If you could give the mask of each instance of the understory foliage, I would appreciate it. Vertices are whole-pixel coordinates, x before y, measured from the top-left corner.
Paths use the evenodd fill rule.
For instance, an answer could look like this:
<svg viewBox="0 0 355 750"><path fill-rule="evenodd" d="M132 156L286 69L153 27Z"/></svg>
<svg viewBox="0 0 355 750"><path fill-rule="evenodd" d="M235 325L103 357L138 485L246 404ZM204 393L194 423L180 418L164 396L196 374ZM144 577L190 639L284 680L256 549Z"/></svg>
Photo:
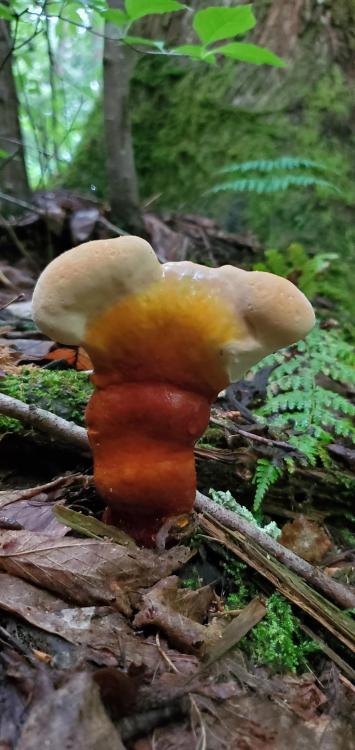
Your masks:
<svg viewBox="0 0 355 750"><path fill-rule="evenodd" d="M288 156L283 156L276 159L262 159L230 164L219 170L219 174L224 176L225 180L215 185L210 189L209 193L218 193L227 191L234 192L254 192L259 194L283 192L291 187L306 188L316 186L338 191L337 187L331 182L318 175L328 170L325 164L307 158Z"/></svg>
<svg viewBox="0 0 355 750"><path fill-rule="evenodd" d="M316 327L305 340L269 356L254 368L254 373L263 367L273 367L268 380L266 401L255 413L268 425L274 437L288 442L297 452L297 458L286 454L280 463L276 458L271 460L264 458L258 460L254 477L256 488L254 509L258 509L268 489L287 470L292 472L296 464L315 466L318 460L332 472L332 463L326 446L340 438L355 444L355 430L353 422L355 407L350 398L351 386L355 386L355 355L352 346L343 339L339 332L329 331ZM345 475L339 474L339 480L348 481Z"/></svg>
<svg viewBox="0 0 355 750"><path fill-rule="evenodd" d="M270 272L285 277L289 277L294 281L296 281L298 286L308 298L313 299L316 294L324 294L326 297L329 290L329 282L325 274L330 268L333 273L335 268L335 263L339 258L338 253L319 252L313 255L308 254L303 246L298 243L291 243L283 253L277 249L269 249L265 251L264 260L255 264L252 270L265 271Z"/></svg>

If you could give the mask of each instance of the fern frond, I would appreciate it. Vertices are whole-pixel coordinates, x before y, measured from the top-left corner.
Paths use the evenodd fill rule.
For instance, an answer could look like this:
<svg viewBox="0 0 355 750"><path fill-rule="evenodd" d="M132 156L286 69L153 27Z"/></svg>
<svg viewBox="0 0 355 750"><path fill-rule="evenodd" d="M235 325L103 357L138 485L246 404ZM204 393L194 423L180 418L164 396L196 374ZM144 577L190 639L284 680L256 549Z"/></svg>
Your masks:
<svg viewBox="0 0 355 750"><path fill-rule="evenodd" d="M258 416L294 447L299 455L290 466L284 459L280 468L267 459L260 459L257 463L254 480L256 487L254 507L258 509L267 491L285 470L292 471L295 460L302 465L315 466L319 461L328 468L334 465L326 449L328 444L336 438L342 437L355 442L355 428L352 420L355 416L355 405L344 395L323 386L324 374L345 386L344 392L355 381L355 355L351 346L336 333L316 328L306 339L267 357L252 370L256 372L262 367L272 368L268 380L266 402L257 411Z"/></svg>
<svg viewBox="0 0 355 750"><path fill-rule="evenodd" d="M244 173L254 171L269 173L275 170L292 170L305 168L308 169L313 169L321 171L330 171L324 163L305 158L289 156L284 156L273 160L253 160L240 163L236 163L228 165L217 172L220 174L237 173L235 172Z"/></svg>
<svg viewBox="0 0 355 750"><path fill-rule="evenodd" d="M268 177L254 177L237 179L218 184L211 188L207 193L216 193L228 191L237 192L254 192L261 194L281 192L286 190L291 187L314 187L316 186L330 189L337 192L341 192L334 184L328 181L310 174L300 175L286 174L284 175L271 175Z"/></svg>
<svg viewBox="0 0 355 750"><path fill-rule="evenodd" d="M253 511L258 511L262 503L264 497L269 488L274 484L283 473L282 469L271 462L267 459L262 458L257 460L255 472L252 482L256 485L256 489L253 506Z"/></svg>

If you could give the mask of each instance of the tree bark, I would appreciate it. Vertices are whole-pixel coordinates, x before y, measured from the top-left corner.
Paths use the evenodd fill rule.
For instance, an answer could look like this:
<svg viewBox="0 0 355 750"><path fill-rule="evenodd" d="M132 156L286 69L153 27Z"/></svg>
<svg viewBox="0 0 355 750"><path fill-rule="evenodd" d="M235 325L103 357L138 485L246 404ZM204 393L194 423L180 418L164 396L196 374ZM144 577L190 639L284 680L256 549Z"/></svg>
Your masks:
<svg viewBox="0 0 355 750"><path fill-rule="evenodd" d="M2 192L20 199L26 199L30 198L30 192L25 164L23 142L19 119L19 107L12 65L13 58L12 53L12 43L10 25L7 21L0 19L0 150L7 153L0 160L0 183ZM0 200L0 210L6 212L10 204Z"/></svg>
<svg viewBox="0 0 355 750"><path fill-rule="evenodd" d="M143 230L143 221L140 206L136 171L135 166L129 107L130 82L136 60L136 53L127 46L116 41L112 41L113 36L119 39L119 29L110 23L106 23L105 31L106 37L104 47L104 120L107 160L108 193L113 221L128 230L140 234ZM123 10L123 0L109 0L108 4L111 8Z"/></svg>

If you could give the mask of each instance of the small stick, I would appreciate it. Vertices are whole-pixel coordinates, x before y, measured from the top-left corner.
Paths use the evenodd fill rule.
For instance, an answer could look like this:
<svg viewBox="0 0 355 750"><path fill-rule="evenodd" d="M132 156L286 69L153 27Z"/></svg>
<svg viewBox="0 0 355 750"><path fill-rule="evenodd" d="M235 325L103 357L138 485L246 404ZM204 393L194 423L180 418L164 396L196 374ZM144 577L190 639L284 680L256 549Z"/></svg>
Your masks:
<svg viewBox="0 0 355 750"><path fill-rule="evenodd" d="M0 306L0 311L4 310L6 308L12 304L20 300L22 300L24 299L24 295L23 293L19 293L19 294L6 303L4 305Z"/></svg>
<svg viewBox="0 0 355 750"><path fill-rule="evenodd" d="M61 443L75 449L85 452L89 452L89 445L87 433L85 429L50 412L32 405L28 405L21 401L1 393L0 394L0 414L9 417L20 420L22 423L50 436L53 440L57 440Z"/></svg>

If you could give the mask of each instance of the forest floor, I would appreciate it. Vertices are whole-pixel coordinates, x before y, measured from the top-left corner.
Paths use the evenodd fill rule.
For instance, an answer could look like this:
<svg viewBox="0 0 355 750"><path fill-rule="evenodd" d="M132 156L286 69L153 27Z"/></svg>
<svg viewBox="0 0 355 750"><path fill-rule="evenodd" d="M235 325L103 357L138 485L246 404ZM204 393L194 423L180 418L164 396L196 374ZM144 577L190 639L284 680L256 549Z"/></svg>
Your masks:
<svg viewBox="0 0 355 750"><path fill-rule="evenodd" d="M236 512L228 490L250 508L254 492L251 482L257 460L291 450L253 419L253 405L265 392L268 370L227 390L213 407L209 431L196 448L199 491L193 518L180 520L157 550L141 549L118 530L99 521L104 507L93 486L91 461L82 424L81 403L88 395L90 362L83 351L58 345L37 331L30 317L31 293L38 274L32 255L40 245L42 258L89 239L106 236L113 228L95 204L62 193L38 195L37 210L2 228L0 238L0 413L1 417L0 476L0 750L76 749L101 750L104 741L110 750L294 750L351 750L355 745L355 699L354 552L340 534L351 515L347 501L320 465L301 468L291 477L283 477L265 498L262 521ZM194 259L215 265L229 262L251 264L259 251L256 238L228 235L206 218L174 215L163 221L152 214L146 216L146 231L162 260ZM354 468L354 454L339 437L332 452L340 470ZM9 384L22 383L23 401L31 405L22 420L14 422L16 406ZM283 534L276 540L262 529L264 524L277 521ZM64 419L59 440L54 414ZM10 249L16 244L18 261L10 262ZM207 498L211 486L225 492ZM73 389L65 382L78 377ZM38 421L38 407L47 411Z"/></svg>

